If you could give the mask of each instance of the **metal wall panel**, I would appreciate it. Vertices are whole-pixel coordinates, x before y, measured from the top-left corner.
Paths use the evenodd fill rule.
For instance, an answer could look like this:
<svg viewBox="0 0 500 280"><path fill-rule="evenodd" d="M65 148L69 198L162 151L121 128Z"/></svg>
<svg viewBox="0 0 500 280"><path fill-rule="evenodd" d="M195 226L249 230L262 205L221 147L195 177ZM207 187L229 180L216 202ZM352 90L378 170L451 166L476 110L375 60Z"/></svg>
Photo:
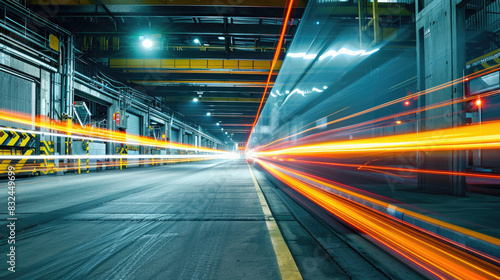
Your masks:
<svg viewBox="0 0 500 280"><path fill-rule="evenodd" d="M169 139L173 142L178 142L179 140L179 131L173 128L172 127L171 134L172 132L171 139Z"/></svg>
<svg viewBox="0 0 500 280"><path fill-rule="evenodd" d="M126 129L127 137L127 142L136 142L134 141L129 139L128 135L140 135L141 129L141 120L140 116L130 113L125 114L128 116L127 123L127 131ZM128 162L128 167L136 167L139 165L135 163L138 162L138 159L129 159ZM128 155L139 155L139 151L133 150L129 148L128 151ZM128 146L134 145L129 143Z"/></svg>
<svg viewBox="0 0 500 280"><path fill-rule="evenodd" d="M36 103L35 100L36 86L34 82L22 78L2 71L0 71L0 110L4 110L11 111L28 115L31 115L33 122L36 114L35 108ZM30 129L35 129L32 126L19 124L17 123L0 120L0 125L11 127Z"/></svg>
<svg viewBox="0 0 500 280"><path fill-rule="evenodd" d="M128 116L127 123L127 131L126 129L127 134L136 135L140 135L141 128L140 123L141 125L140 116L130 113L125 114Z"/></svg>

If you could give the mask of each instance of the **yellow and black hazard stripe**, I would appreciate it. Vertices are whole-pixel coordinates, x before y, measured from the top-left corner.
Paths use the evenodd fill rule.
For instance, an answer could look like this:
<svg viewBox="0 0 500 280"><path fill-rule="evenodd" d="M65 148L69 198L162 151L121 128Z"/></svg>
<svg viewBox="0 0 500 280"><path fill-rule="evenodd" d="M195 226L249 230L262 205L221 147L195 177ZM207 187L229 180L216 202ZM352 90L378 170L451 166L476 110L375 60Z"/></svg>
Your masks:
<svg viewBox="0 0 500 280"><path fill-rule="evenodd" d="M125 145L122 147L120 146L116 147L116 153L119 155L128 155L128 147L129 146ZM127 161L128 160L124 159L122 161L122 167L127 167Z"/></svg>
<svg viewBox="0 0 500 280"><path fill-rule="evenodd" d="M500 49L497 49L484 55L471 60L466 62L466 68L467 74L469 74L482 70L495 66L499 64L500 64Z"/></svg>
<svg viewBox="0 0 500 280"><path fill-rule="evenodd" d="M54 145L53 141L40 141L40 154L43 155L54 155ZM50 174L54 173L54 160L52 159L44 159L44 160L40 165L40 172L44 174Z"/></svg>
<svg viewBox="0 0 500 280"><path fill-rule="evenodd" d="M31 148L35 147L36 141L36 135L31 133L20 132L4 130L0 127L0 146L9 147L14 147Z"/></svg>
<svg viewBox="0 0 500 280"><path fill-rule="evenodd" d="M14 166L16 174L22 174L27 175L35 173L37 169L36 161L28 159L23 159L19 160L0 160L0 177L6 175L8 172L8 166ZM0 149L0 155L18 155L29 156L37 153L35 148L22 148L24 149L16 148L11 148L9 149Z"/></svg>
<svg viewBox="0 0 500 280"><path fill-rule="evenodd" d="M36 135L32 133L21 132L6 130L8 127L0 127L0 155L22 155L27 156L36 154ZM9 166L14 166L17 174L31 174L36 171L36 164L35 160L24 159L20 160L2 160L0 163L0 175L6 173Z"/></svg>
<svg viewBox="0 0 500 280"><path fill-rule="evenodd" d="M89 155L89 145L90 147L89 141L86 141L85 144L85 148L87 156ZM89 173L90 167L89 162L89 158L87 158L86 161L86 172Z"/></svg>

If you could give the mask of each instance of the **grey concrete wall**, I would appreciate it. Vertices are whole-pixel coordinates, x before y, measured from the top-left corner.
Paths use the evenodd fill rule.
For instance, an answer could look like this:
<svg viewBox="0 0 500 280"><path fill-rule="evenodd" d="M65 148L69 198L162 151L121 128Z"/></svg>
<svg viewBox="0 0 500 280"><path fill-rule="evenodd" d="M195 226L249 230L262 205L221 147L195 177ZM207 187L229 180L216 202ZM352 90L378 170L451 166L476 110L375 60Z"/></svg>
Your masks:
<svg viewBox="0 0 500 280"><path fill-rule="evenodd" d="M451 81L462 77L465 66L465 34L463 10L457 7L458 1L425 1L425 6L416 16L418 75L419 91L428 90ZM419 116L419 131L426 131L454 127L463 125L465 121L464 105L460 103L422 112ZM456 151L452 152L444 152L431 151L427 152L420 152L418 156L419 168L452 171L463 171L465 164L465 158L463 152ZM465 194L465 178L458 176L449 176L425 174L419 174L419 188L428 191L461 196ZM463 84L456 84L424 95L419 98L419 106L422 107L463 97ZM437 131L435 135L436 139L447 136Z"/></svg>

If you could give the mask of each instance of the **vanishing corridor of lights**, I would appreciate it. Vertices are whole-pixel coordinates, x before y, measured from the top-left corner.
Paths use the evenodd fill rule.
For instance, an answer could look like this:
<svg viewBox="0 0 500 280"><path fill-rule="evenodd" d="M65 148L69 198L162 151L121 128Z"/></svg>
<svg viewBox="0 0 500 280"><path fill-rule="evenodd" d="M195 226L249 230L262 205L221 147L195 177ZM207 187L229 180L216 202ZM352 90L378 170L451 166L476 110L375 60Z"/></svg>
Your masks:
<svg viewBox="0 0 500 280"><path fill-rule="evenodd" d="M264 160L256 159L258 163L275 177L293 189L344 221L390 250L404 257L410 263L422 269L429 277L443 279L492 279L500 277L500 267L498 261L491 258L487 261L477 256L477 252L463 248L457 248L457 244L431 233L423 231L408 223L398 220L387 214L376 211L358 203L343 198L334 194L315 187L309 182L312 179L283 167L279 167Z"/></svg>

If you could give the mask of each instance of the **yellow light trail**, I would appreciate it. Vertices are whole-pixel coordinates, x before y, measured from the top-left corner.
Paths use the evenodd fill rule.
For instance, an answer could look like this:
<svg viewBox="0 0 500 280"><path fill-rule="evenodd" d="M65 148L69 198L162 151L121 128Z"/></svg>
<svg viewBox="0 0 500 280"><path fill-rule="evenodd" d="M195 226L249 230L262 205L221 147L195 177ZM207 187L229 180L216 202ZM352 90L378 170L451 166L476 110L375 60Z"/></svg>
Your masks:
<svg viewBox="0 0 500 280"><path fill-rule="evenodd" d="M342 167L346 167L355 168L359 170L378 170L399 171L409 173L423 173L427 174L448 175L463 176L470 177L479 178L500 179L500 175L490 174L484 174L465 172L450 171L440 170L435 170L412 168L407 168L387 166L381 166L361 164L335 163L331 162L327 162L304 160L294 159L293 162L296 163L303 163L317 165L324 165ZM390 173L384 173L393 176L399 176L401 175Z"/></svg>
<svg viewBox="0 0 500 280"><path fill-rule="evenodd" d="M361 154L369 152L379 152L379 153L400 151L440 151L478 149L496 149L500 148L500 121L493 121L480 124L415 133L344 141L335 141L312 144L300 145L295 147L273 150L260 151L255 153L257 157L267 156L288 155L313 156L316 157L329 157L334 154L337 156L347 156L355 154Z"/></svg>
<svg viewBox="0 0 500 280"><path fill-rule="evenodd" d="M377 242L384 245L424 271L429 277L443 279L500 279L500 262L483 254L488 261L476 255L478 253L463 247L457 248L457 244L431 233L422 230L408 223L398 220L387 214L369 208L361 204L343 198L339 196L317 188L303 180L297 178L312 179L288 169L276 166L265 161L257 159L256 161L265 169L278 179L315 203L341 219L358 230L364 233ZM287 173L280 171L285 169ZM292 173L293 177L287 174Z"/></svg>
<svg viewBox="0 0 500 280"><path fill-rule="evenodd" d="M208 157L193 158L189 157L181 158L157 159L155 161L151 160L132 160L125 158L123 158L128 160L120 164L120 160L109 161L102 165L106 167L115 167L140 164L145 165L157 165L165 163L174 163L190 162L210 160L216 159L213 157L206 156ZM77 162L71 162L67 166L58 168L54 167L41 167L39 163L30 163L24 164L20 169L16 168L16 172L51 171L63 170L66 171L75 171L79 169L87 169L83 166L80 168L78 167ZM90 163L89 167L92 168L101 167L94 163ZM8 173L8 170L0 170L0 174L4 174Z"/></svg>
<svg viewBox="0 0 500 280"><path fill-rule="evenodd" d="M496 71L500 68L500 65L496 65L482 70L440 85L434 87L429 89L411 94L367 109L344 117L327 122L325 125L329 125L343 121L366 114L407 100L412 99L455 85L459 84L464 82L490 73ZM390 118L416 113L437 108L471 100L478 98L474 96L470 96L464 99L460 98L435 104L407 112L400 113L392 116ZM267 147L275 143L277 143L292 137L297 136L306 132L318 129L320 127L313 127L292 134L273 141L264 145L260 146L260 148ZM488 93L482 94L481 97L498 94L500 90L496 90ZM387 120L389 117L384 117L376 121ZM323 117L317 120L325 118ZM375 121L371 121L372 124Z"/></svg>
<svg viewBox="0 0 500 280"><path fill-rule="evenodd" d="M66 123L48 119L45 117L37 117L33 122L31 116L21 114L14 112L4 110L0 110L0 120L3 120L36 127L48 129L64 133L71 133L71 135L60 135L58 136L72 138L73 134L81 135L82 137L75 136L74 138L84 139L92 137L90 140L98 140L119 143L125 143L140 146L152 146L156 147L178 149L217 153L227 153L227 151L218 150L201 147L197 147L190 145L164 141L148 137L128 134L122 132L105 129L94 129L91 127L83 126L85 127L69 125Z"/></svg>

